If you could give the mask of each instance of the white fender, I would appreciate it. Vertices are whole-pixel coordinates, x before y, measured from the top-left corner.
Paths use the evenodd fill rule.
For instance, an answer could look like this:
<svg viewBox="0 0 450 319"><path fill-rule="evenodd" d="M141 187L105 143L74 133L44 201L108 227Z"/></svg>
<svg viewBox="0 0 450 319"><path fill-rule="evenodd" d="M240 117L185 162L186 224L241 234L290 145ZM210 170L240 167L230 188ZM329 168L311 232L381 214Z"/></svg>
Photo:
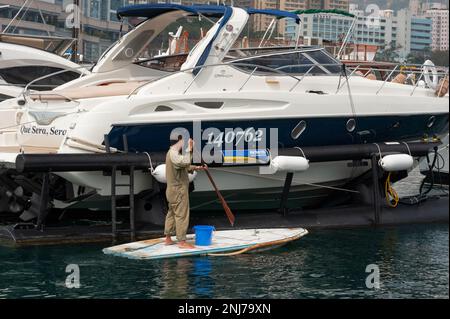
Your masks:
<svg viewBox="0 0 450 319"><path fill-rule="evenodd" d="M273 173L280 172L291 172L306 171L309 167L309 162L306 158L299 156L277 156L272 160L270 165Z"/></svg>
<svg viewBox="0 0 450 319"><path fill-rule="evenodd" d="M165 164L161 164L156 167L151 174L158 182L163 183L167 183L166 174L166 166ZM189 179L189 182L192 182L195 178L197 176L197 172L195 170L193 173L189 173L188 175Z"/></svg>
<svg viewBox="0 0 450 319"><path fill-rule="evenodd" d="M434 91L438 86L438 80L439 82L437 70L434 64L431 60L426 60L424 64L422 69L424 76L425 81L429 88L433 89Z"/></svg>
<svg viewBox="0 0 450 319"><path fill-rule="evenodd" d="M412 156L407 154L393 154L391 155L387 155L380 159L379 164L383 169L384 170L388 172L399 171L407 170L411 168L412 168L413 164L414 161Z"/></svg>

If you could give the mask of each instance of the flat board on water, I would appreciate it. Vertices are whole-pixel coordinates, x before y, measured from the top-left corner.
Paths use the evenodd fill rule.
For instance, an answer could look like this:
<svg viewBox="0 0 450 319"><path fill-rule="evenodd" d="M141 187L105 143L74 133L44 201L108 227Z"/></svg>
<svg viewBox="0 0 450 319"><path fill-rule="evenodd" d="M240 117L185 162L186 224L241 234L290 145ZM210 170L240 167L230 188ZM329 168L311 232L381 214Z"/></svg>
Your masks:
<svg viewBox="0 0 450 319"><path fill-rule="evenodd" d="M176 245L165 245L164 238L160 238L141 241L119 245L103 249L105 254L135 259L156 259L189 256L214 254L238 251L245 249L262 248L266 249L272 246L278 246L300 238L308 233L307 229L299 228L275 228L273 229L250 229L236 230L216 231L213 233L212 244L208 246L195 246L195 249L186 249L180 248ZM194 244L195 240L195 235L187 235L187 242Z"/></svg>

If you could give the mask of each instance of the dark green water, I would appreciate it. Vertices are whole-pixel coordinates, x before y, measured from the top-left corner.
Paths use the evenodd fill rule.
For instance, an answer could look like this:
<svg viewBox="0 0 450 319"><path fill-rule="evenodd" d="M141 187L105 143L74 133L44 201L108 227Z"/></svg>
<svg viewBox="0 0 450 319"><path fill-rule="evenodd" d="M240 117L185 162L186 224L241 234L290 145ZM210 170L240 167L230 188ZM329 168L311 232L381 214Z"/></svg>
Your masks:
<svg viewBox="0 0 450 319"><path fill-rule="evenodd" d="M314 231L294 244L267 252L229 257L208 257L186 258L156 261L136 261L103 255L101 249L106 245L88 245L18 248L0 248L0 298L91 298L313 298L449 298L449 236L448 225L416 225L378 229L336 230ZM68 289L65 285L66 276L65 269L68 264L79 264L81 288ZM368 289L365 283L367 274L365 270L368 264L377 264L380 270L380 289Z"/></svg>

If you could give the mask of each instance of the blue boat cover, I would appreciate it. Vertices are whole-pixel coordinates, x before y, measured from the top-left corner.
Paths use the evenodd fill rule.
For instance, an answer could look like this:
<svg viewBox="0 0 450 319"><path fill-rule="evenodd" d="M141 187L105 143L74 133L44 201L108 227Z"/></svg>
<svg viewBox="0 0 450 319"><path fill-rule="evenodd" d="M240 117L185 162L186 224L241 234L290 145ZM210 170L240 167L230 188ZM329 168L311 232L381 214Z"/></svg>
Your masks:
<svg viewBox="0 0 450 319"><path fill-rule="evenodd" d="M196 15L201 14L207 16L221 18L225 11L225 6L208 6L204 5L200 6L187 6L175 4L142 4L140 5L131 5L122 7L117 10L117 16L119 19L123 17L139 17L154 18L165 13L173 11L180 10L191 13Z"/></svg>
<svg viewBox="0 0 450 319"><path fill-rule="evenodd" d="M117 10L117 15L119 19L123 17L139 17L154 18L165 13L173 11L180 10L191 13L195 15L201 14L207 16L220 18L225 14L227 6L207 5L197 5L189 6L174 4L142 4L140 5L131 5L122 7ZM291 18L295 20L297 24L301 21L297 14L291 12L279 10L260 9L250 8L245 9L250 15L255 14L263 14L275 16L279 18Z"/></svg>
<svg viewBox="0 0 450 319"><path fill-rule="evenodd" d="M279 18L291 18L295 20L297 24L300 22L300 18L296 13L285 11L280 10L264 9L246 8L246 10L250 15L255 14L263 14L275 16Z"/></svg>

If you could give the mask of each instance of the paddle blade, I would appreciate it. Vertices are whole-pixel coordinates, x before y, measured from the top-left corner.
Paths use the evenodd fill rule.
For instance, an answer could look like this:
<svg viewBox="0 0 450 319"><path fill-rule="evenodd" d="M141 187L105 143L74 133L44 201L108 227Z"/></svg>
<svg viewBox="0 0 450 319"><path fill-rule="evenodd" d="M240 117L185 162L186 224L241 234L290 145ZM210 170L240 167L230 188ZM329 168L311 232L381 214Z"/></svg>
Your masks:
<svg viewBox="0 0 450 319"><path fill-rule="evenodd" d="M231 210L223 198L222 199L222 205L228 218L232 227L233 225L234 227L235 217Z"/></svg>
<svg viewBox="0 0 450 319"><path fill-rule="evenodd" d="M232 226L234 226L235 218L235 217L225 200L218 189L207 167L205 170L205 171L219 199L220 200L223 207L231 225Z"/></svg>

